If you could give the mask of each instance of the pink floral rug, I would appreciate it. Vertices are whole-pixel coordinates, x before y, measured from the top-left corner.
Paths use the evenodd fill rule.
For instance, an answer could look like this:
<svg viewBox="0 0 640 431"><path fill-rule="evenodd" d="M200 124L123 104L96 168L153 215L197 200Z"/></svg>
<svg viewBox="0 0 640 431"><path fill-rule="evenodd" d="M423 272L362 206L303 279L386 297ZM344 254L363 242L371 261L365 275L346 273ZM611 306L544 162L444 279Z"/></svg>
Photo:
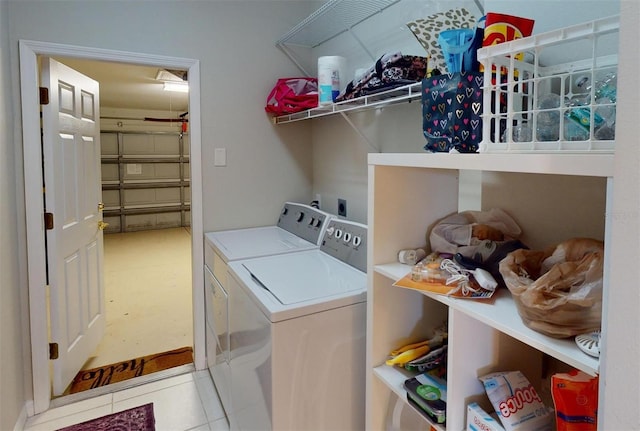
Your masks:
<svg viewBox="0 0 640 431"><path fill-rule="evenodd" d="M57 431L155 431L155 421L153 409L153 403L144 405L112 414L78 424L63 428Z"/></svg>

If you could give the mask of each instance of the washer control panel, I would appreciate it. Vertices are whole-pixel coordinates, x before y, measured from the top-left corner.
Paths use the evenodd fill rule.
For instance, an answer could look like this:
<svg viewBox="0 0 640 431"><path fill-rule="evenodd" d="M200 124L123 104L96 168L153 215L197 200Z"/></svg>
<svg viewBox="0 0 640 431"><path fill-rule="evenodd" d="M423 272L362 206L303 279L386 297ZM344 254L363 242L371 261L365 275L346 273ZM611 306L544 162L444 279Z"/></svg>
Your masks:
<svg viewBox="0 0 640 431"><path fill-rule="evenodd" d="M350 265L363 272L366 272L367 242L367 226L356 222L338 219L331 219L328 224L321 245L321 251L326 253Z"/></svg>
<svg viewBox="0 0 640 431"><path fill-rule="evenodd" d="M280 214L278 221L277 226L302 238L314 244L319 245L325 230L327 223L331 217L331 215L316 208L303 204L286 202Z"/></svg>

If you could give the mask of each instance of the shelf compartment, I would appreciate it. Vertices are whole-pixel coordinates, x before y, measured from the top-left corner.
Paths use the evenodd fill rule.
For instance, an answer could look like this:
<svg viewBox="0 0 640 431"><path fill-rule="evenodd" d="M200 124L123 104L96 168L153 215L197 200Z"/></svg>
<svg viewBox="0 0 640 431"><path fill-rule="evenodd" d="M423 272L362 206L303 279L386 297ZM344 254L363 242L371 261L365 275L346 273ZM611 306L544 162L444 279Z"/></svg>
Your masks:
<svg viewBox="0 0 640 431"><path fill-rule="evenodd" d="M161 206L147 207L143 207L129 208L113 210L104 210L104 217L114 217L124 215L139 215L160 213L181 212L186 211L190 211L190 204L184 204L182 205Z"/></svg>
<svg viewBox="0 0 640 431"><path fill-rule="evenodd" d="M103 182L102 186L102 190L139 189L164 188L169 188L190 187L190 181L186 180L176 180L174 181L156 181L128 183L128 182L117 183L109 182L111 183Z"/></svg>
<svg viewBox="0 0 640 431"><path fill-rule="evenodd" d="M150 156L146 157L136 156L126 156L104 157L103 155L101 162L104 164L116 164L129 163L133 164L138 163L138 164L157 163L189 163L189 156Z"/></svg>
<svg viewBox="0 0 640 431"><path fill-rule="evenodd" d="M432 429L439 431L446 431L446 426L442 424L437 424L427 418L414 406L407 401L407 391L405 390L403 385L405 380L413 377L416 373L411 373L397 367L388 366L383 364L373 369L373 374L393 392L404 403L405 407L414 410L424 421L430 425Z"/></svg>
<svg viewBox="0 0 640 431"><path fill-rule="evenodd" d="M321 106L296 113L273 117L272 120L274 124L280 124L338 114L343 113L361 111L376 108L381 108L404 102L410 102L421 98L421 81L411 84L354 99Z"/></svg>
<svg viewBox="0 0 640 431"><path fill-rule="evenodd" d="M467 315L501 332L525 343L567 364L594 376L599 373L599 363L598 359L587 355L579 349L572 338L564 339L558 339L544 335L528 328L524 325L511 296L507 289L502 288L498 290L490 301L485 301L462 299L457 299L442 295L420 292L425 295ZM381 265L376 265L374 269L376 273L384 275L394 281L406 275L410 270L410 266L396 263Z"/></svg>

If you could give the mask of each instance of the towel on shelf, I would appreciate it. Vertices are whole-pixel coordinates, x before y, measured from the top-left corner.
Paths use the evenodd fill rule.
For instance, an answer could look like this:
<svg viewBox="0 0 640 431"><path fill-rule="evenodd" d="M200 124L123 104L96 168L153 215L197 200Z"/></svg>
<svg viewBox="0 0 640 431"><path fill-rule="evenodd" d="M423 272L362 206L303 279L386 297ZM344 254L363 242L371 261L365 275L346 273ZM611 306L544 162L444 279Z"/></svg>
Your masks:
<svg viewBox="0 0 640 431"><path fill-rule="evenodd" d="M421 81L426 76L428 59L427 57L404 55L400 52L384 54L380 57L373 66L368 69L359 77L357 77L347 85L344 91L336 98L336 102L350 100L359 97L373 94Z"/></svg>

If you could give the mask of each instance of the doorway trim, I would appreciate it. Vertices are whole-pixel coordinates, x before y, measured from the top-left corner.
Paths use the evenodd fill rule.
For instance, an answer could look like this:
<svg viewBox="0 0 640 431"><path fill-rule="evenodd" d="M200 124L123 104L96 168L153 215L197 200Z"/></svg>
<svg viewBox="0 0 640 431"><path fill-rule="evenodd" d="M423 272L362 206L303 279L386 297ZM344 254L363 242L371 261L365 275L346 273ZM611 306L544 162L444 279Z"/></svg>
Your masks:
<svg viewBox="0 0 640 431"><path fill-rule="evenodd" d="M42 195L42 164L40 124L38 55L70 57L89 60L117 62L188 70L191 189L192 281L194 363L197 370L205 369L205 340L204 277L202 269L204 264L202 240L203 236L202 189L200 92L200 60L138 53L26 40L19 40L22 120L22 128L27 245L30 337L33 381L33 414L41 413L49 408L51 401L49 362L46 285L46 267L45 234L43 218L44 210Z"/></svg>

